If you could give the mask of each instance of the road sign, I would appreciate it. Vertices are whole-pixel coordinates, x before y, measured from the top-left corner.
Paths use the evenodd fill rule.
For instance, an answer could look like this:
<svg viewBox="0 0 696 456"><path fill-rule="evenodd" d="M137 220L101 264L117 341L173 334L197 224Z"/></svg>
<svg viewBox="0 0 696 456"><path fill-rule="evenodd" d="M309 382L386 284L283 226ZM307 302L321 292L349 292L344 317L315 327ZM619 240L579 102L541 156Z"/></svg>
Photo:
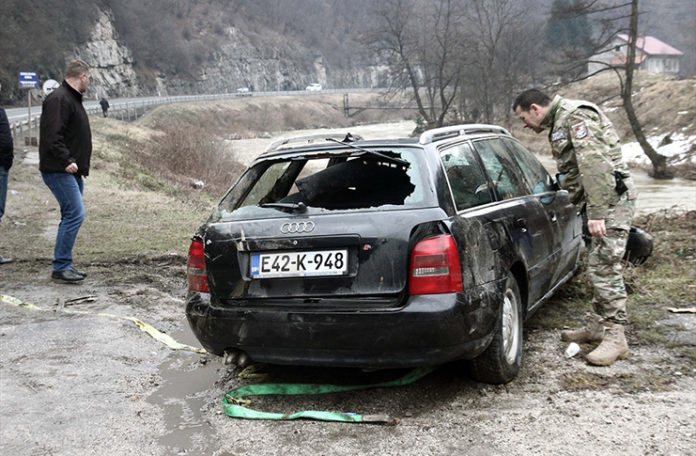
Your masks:
<svg viewBox="0 0 696 456"><path fill-rule="evenodd" d="M60 84L55 80L51 79L49 79L44 82L42 86L44 95L48 95L49 94L54 90L59 87Z"/></svg>
<svg viewBox="0 0 696 456"><path fill-rule="evenodd" d="M20 88L38 88L38 77L36 72L19 72L19 84Z"/></svg>

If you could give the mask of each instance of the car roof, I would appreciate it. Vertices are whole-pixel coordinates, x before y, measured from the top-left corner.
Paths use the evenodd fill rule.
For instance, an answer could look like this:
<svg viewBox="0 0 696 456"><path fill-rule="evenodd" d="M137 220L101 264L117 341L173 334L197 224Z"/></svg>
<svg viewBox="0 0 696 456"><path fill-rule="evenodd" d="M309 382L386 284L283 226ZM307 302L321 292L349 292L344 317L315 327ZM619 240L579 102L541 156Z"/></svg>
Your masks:
<svg viewBox="0 0 696 456"><path fill-rule="evenodd" d="M397 138L365 140L361 137L346 133L320 134L316 135L282 138L272 143L267 148L257 159L258 160L287 156L300 155L317 152L333 152L344 151L348 148L364 148L368 149L390 147L400 147L415 146L420 149L430 144L442 145L460 141L464 139L474 139L486 136L512 136L508 131L499 126L482 124L464 124L428 130L424 132L417 138Z"/></svg>

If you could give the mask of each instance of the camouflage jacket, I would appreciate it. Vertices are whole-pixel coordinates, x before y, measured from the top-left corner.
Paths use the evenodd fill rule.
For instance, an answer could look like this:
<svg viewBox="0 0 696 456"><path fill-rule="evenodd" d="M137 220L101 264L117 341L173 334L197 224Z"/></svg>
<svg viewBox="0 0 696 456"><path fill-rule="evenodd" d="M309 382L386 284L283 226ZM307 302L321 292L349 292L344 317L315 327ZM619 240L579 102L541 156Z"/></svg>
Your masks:
<svg viewBox="0 0 696 456"><path fill-rule="evenodd" d="M623 163L619 138L611 122L596 105L582 100L567 100L556 94L541 125L550 129L549 138L559 173L563 174L560 185L570 193L571 201L579 207L586 205L588 219L595 220L612 218L612 206L616 205L620 199L616 189L615 171L620 171L629 190L627 197L632 204L636 194L627 166Z"/></svg>

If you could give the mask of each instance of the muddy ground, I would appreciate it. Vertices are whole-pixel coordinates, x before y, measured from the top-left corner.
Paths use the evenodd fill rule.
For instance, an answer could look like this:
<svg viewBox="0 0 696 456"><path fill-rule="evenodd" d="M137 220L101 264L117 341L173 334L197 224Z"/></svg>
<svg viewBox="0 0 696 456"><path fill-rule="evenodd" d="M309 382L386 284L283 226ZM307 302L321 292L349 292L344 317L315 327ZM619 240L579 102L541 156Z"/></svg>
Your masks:
<svg viewBox="0 0 696 456"><path fill-rule="evenodd" d="M458 363L442 366L416 383L406 386L327 395L254 399L252 407L268 411L289 412L312 409L389 415L400 420L396 426L295 421L244 421L224 416L220 403L225 392L250 381L237 378L238 369L224 365L218 357L173 350L144 333L132 322L97 313L136 317L183 343L197 345L184 318L185 253L195 220L201 221L208 208L189 207L160 195L119 187L97 168L87 181L85 198L88 216L76 246L76 265L90 274L82 285L61 285L50 281L50 257L58 216L54 201L40 181L31 152L11 170L10 188L18 193L11 196L1 229L0 253L17 257L14 263L0 266L0 294L40 307L40 311L0 302L0 455L357 455L696 455L696 381L694 361L671 347L695 347L696 315L660 313L653 325L670 328L667 342L651 343L628 327L632 357L609 368L587 366L581 355L568 359L558 335L561 327L547 324L559 307L576 319L585 309L569 307L563 295L537 313L526 327L523 369L516 380L505 386L482 385L468 379ZM269 382L371 383L403 375L403 371L367 373L356 370L266 367ZM694 291L687 283L681 305L695 304ZM191 212L189 223L182 214L165 220L158 203L176 215ZM119 224L117 220L134 218L137 213L142 225ZM153 212L161 215L158 220L144 220ZM170 232L183 233L172 241ZM693 249L684 261L693 261ZM167 251L158 247L176 245Z"/></svg>
<svg viewBox="0 0 696 456"><path fill-rule="evenodd" d="M324 455L448 455L457 454L490 455L534 454L539 455L688 455L696 452L696 382L694 376L677 370L668 352L632 343L632 357L610 368L590 367L580 358L567 359L555 330L530 330L525 337L524 366L518 378L506 386L482 385L468 380L456 363L444 366L414 384L396 388L296 398L273 397L254 401L253 407L270 411L330 410L389 415L401 421L395 426L297 421L242 421L223 415L220 401L227 390L249 382L236 378L237 369L222 364L221 358L171 350L139 330L132 322L95 315L105 313L137 317L185 343L195 344L183 318L184 264L178 260L136 264L91 264L85 284L77 286L56 285L48 279L45 267L33 269L26 261L3 266L2 293L46 309L41 311L1 304L0 309L1 416L0 453L8 455L292 455L301 454ZM268 367L269 381L351 383L372 382L402 375L400 371L369 374L351 370ZM70 299L91 296L95 301L71 304ZM694 332L693 315L680 317ZM72 310L89 311L91 315L70 315Z"/></svg>

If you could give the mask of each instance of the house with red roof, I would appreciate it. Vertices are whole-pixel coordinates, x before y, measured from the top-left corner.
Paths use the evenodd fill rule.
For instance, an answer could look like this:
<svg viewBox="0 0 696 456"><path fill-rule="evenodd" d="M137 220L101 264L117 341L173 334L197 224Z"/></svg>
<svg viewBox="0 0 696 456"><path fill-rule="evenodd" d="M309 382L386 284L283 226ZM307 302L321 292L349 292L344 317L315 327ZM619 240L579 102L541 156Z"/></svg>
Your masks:
<svg viewBox="0 0 696 456"><path fill-rule="evenodd" d="M683 52L652 36L642 36L637 39L636 45L635 68L658 73L679 74L680 62ZM614 66L620 66L626 64L629 36L625 34L618 34L604 52L593 56L588 64L588 73L591 74L607 68L607 64Z"/></svg>

